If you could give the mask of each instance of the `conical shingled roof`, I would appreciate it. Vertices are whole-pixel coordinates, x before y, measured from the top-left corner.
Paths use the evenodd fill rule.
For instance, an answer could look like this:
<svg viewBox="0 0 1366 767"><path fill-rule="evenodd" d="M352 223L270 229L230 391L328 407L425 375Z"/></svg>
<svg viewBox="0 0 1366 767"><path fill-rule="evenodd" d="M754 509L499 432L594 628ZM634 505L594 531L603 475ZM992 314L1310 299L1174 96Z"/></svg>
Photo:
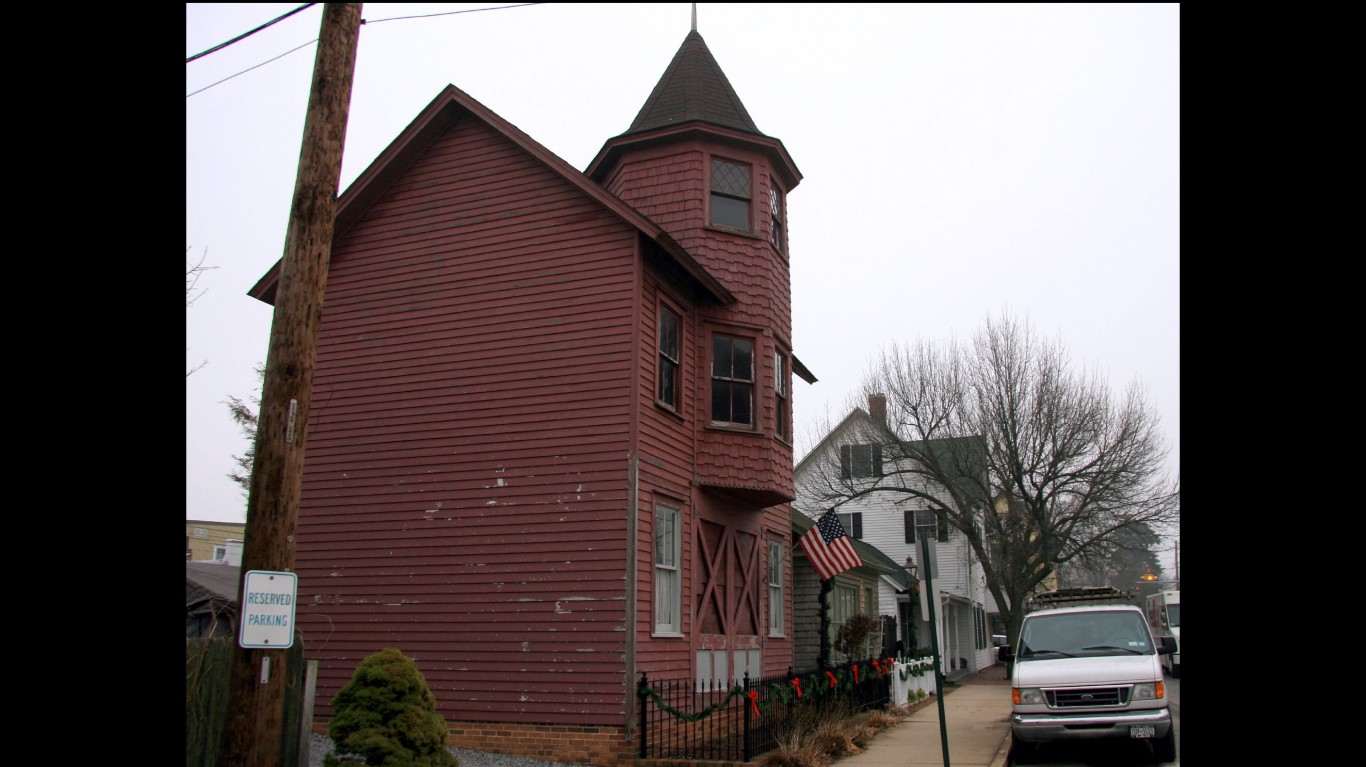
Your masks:
<svg viewBox="0 0 1366 767"><path fill-rule="evenodd" d="M762 135L697 31L691 30L630 127L623 136L694 121L700 121L755 134Z"/></svg>

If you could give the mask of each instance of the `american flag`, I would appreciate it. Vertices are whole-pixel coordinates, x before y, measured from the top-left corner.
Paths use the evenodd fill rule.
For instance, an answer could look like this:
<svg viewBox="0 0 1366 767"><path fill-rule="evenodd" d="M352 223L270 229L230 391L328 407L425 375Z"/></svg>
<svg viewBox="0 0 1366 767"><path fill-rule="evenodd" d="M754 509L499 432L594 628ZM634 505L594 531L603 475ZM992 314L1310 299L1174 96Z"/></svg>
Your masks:
<svg viewBox="0 0 1366 767"><path fill-rule="evenodd" d="M814 566L822 581L828 580L839 573L861 565L861 561L854 548L851 538L847 536L835 512L831 509L821 516L815 525L799 539L799 543L808 558Z"/></svg>

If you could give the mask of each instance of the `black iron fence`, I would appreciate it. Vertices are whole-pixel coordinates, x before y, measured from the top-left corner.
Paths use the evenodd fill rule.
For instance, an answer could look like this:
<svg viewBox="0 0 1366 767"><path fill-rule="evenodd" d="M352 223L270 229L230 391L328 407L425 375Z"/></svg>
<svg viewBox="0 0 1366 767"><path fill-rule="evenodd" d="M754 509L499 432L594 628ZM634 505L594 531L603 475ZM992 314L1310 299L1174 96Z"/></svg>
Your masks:
<svg viewBox="0 0 1366 767"><path fill-rule="evenodd" d="M728 686L725 681L705 682L690 679L651 680L642 672L638 688L640 723L640 758L747 761L776 747L779 736L792 728L796 718L813 708L841 706L858 710L883 708L890 702L892 663L890 659L860 661L798 674L752 679L746 674L742 680Z"/></svg>

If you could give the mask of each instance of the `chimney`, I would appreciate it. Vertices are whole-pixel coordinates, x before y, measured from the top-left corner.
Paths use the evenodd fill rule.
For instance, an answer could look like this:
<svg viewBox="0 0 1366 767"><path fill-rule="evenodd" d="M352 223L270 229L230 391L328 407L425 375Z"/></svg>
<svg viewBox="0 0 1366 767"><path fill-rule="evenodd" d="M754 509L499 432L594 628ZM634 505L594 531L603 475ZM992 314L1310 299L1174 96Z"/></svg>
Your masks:
<svg viewBox="0 0 1366 767"><path fill-rule="evenodd" d="M886 397L882 394L871 394L869 397L869 413L873 419L882 425L887 426Z"/></svg>

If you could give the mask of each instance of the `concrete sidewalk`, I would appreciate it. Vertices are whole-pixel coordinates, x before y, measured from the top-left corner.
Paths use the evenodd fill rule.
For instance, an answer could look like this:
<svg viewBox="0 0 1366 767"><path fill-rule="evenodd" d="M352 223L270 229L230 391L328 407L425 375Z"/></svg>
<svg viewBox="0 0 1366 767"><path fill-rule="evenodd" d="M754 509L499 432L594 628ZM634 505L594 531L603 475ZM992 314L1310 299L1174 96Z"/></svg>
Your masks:
<svg viewBox="0 0 1366 767"><path fill-rule="evenodd" d="M1009 681L1005 678L1004 665L996 665L951 684L946 682L943 702L951 767L1005 767L1010 745L1010 724L1011 702ZM833 767L944 767L938 702L932 697L929 703L896 726L882 732L873 738L864 752L836 760Z"/></svg>

